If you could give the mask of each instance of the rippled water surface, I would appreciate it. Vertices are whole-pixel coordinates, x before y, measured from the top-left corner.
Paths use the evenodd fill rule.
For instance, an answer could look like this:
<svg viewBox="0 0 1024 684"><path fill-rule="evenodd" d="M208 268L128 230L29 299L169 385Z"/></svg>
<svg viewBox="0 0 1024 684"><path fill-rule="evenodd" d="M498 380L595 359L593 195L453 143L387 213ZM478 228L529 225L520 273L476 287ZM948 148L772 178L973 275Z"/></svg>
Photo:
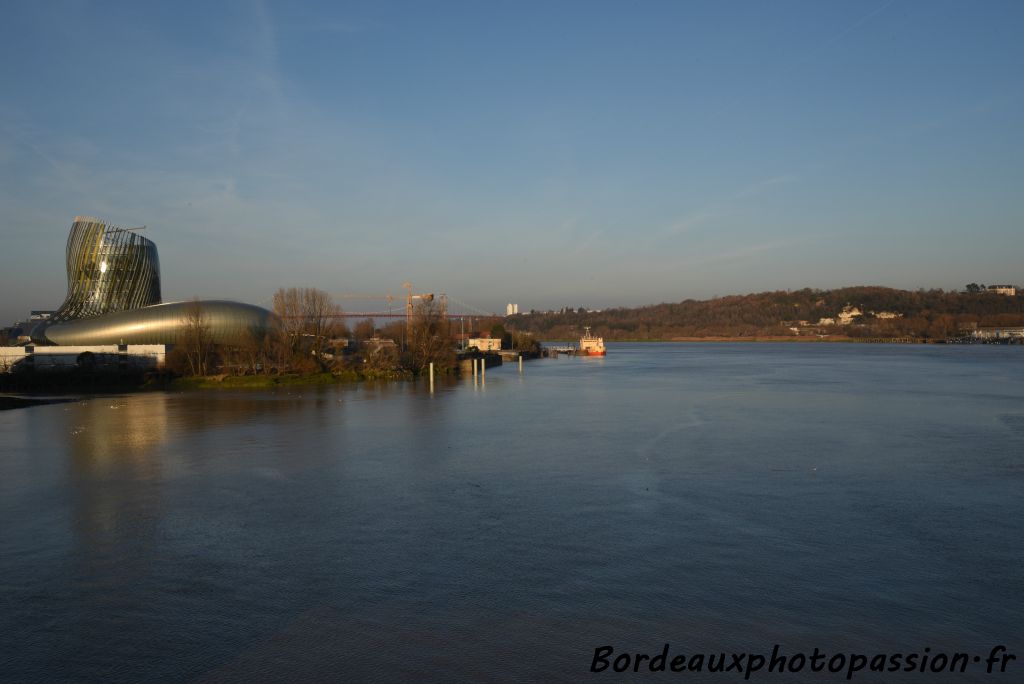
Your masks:
<svg viewBox="0 0 1024 684"><path fill-rule="evenodd" d="M490 369L483 387L469 379L439 386L433 396L414 383L251 392L167 393L100 398L0 412L0 679L12 681L542 681L612 680L587 673L596 646L652 652L668 641L679 652L822 649L873 652L939 649L981 652L1001 642L1024 659L1024 544L1024 348L837 345L611 345L608 358L545 360ZM1011 675L977 681L1022 681Z"/></svg>

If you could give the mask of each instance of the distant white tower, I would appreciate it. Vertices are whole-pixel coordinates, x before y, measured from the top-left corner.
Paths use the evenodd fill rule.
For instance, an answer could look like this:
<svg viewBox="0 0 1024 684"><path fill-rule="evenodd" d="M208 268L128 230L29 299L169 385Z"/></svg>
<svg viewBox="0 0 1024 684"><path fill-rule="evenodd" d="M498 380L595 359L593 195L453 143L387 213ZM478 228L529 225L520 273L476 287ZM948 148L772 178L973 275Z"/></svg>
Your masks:
<svg viewBox="0 0 1024 684"><path fill-rule="evenodd" d="M508 303L506 307L506 316L514 315L519 313L518 304Z"/></svg>

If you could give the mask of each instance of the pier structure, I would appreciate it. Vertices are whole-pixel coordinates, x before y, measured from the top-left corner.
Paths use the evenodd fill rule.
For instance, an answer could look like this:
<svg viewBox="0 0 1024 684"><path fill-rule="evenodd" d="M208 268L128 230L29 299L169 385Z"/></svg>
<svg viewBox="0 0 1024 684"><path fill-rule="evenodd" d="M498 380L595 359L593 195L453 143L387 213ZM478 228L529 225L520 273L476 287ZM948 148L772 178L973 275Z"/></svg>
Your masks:
<svg viewBox="0 0 1024 684"><path fill-rule="evenodd" d="M503 354L496 352L474 352L470 351L457 354L457 367L460 375L469 377L486 368L501 366L505 360Z"/></svg>

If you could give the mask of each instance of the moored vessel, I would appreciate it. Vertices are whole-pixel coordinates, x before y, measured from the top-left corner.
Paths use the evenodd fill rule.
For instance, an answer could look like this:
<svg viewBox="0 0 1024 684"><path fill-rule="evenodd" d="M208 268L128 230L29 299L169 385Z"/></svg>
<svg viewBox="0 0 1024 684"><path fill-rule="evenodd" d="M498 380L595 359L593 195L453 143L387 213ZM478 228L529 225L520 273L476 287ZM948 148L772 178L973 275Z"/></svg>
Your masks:
<svg viewBox="0 0 1024 684"><path fill-rule="evenodd" d="M606 356L606 351L603 338L591 335L589 327L585 327L584 335L581 337L578 351L579 355L588 356Z"/></svg>

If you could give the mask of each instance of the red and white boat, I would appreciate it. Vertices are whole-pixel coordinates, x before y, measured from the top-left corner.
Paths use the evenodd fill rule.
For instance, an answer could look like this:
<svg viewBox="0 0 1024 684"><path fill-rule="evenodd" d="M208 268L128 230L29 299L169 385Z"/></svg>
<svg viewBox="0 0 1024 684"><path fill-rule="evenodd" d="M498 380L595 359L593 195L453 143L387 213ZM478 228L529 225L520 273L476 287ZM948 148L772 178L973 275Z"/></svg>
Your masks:
<svg viewBox="0 0 1024 684"><path fill-rule="evenodd" d="M584 356L606 356L606 349L602 338L591 335L589 327L585 327L585 331L580 340L578 354Z"/></svg>

